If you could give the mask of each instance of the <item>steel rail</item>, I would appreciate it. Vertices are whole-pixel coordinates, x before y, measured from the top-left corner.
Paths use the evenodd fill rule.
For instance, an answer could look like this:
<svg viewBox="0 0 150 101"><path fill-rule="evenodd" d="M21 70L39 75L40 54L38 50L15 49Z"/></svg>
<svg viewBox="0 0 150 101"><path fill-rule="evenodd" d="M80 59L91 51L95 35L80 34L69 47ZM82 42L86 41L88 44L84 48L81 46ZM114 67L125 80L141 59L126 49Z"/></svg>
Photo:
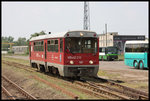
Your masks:
<svg viewBox="0 0 150 101"><path fill-rule="evenodd" d="M148 99L148 98L142 95L136 94L135 93L124 90L120 89L122 90L112 87L109 87L105 85L101 84L99 84L92 82L86 81L89 83L96 85L98 87L100 87L108 90L111 91L117 92L127 96L131 98L129 99L139 99L137 100L142 99Z"/></svg>
<svg viewBox="0 0 150 101"><path fill-rule="evenodd" d="M2 85L1 85L3 93L6 94L9 99L15 100L17 99L13 96L11 95L13 94L9 93L9 91Z"/></svg>
<svg viewBox="0 0 150 101"><path fill-rule="evenodd" d="M111 85L117 86L118 87L124 90L129 91L135 93L136 93L142 96L142 95L146 97L147 95L148 97L148 93L138 90L124 86L111 81L107 82Z"/></svg>
<svg viewBox="0 0 150 101"><path fill-rule="evenodd" d="M53 88L54 88L60 91L73 98L77 100L79 97L75 94L65 89L54 84L43 79L37 76L33 75L32 78L33 78L46 84L52 87Z"/></svg>
<svg viewBox="0 0 150 101"><path fill-rule="evenodd" d="M11 84L13 85L11 86L13 86L17 89L25 96L29 99L37 100L37 99L26 91L24 90L16 84L3 75L2 76L3 80L4 79Z"/></svg>
<svg viewBox="0 0 150 101"><path fill-rule="evenodd" d="M84 83L78 81L73 82L76 83L80 85L89 89L92 89L94 91L105 95L112 96L113 99L114 97L119 99L123 99L130 100L128 99L130 98L119 95L113 93L100 88L92 84L86 83L88 82Z"/></svg>
<svg viewBox="0 0 150 101"><path fill-rule="evenodd" d="M148 93L138 90L125 86L119 84L111 80L109 80L102 78L99 77L94 79L98 80L102 80L106 82L108 84L112 86L117 87L122 90L119 91L123 90L122 91L122 93L123 93L130 96L130 97L135 98L140 100L141 99L148 99ZM100 84L99 83L99 85L100 85Z"/></svg>
<svg viewBox="0 0 150 101"><path fill-rule="evenodd" d="M35 72L35 69L29 68L25 68L27 67L29 67L29 66L21 64L15 62L3 61L5 60L1 61L5 64L12 66L13 63L13 67L14 66L18 68L20 68L26 70L30 72ZM22 67L26 67L24 68Z"/></svg>

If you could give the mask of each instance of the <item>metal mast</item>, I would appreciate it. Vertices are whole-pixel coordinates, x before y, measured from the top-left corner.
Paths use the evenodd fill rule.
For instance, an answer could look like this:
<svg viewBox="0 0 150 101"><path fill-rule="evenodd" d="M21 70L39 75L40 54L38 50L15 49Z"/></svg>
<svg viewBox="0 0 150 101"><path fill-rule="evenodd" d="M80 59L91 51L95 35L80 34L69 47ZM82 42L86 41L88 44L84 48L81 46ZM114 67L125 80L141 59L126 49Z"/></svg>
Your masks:
<svg viewBox="0 0 150 101"><path fill-rule="evenodd" d="M89 7L89 3L88 2L84 2L84 27L83 25L84 30L90 30L90 20Z"/></svg>

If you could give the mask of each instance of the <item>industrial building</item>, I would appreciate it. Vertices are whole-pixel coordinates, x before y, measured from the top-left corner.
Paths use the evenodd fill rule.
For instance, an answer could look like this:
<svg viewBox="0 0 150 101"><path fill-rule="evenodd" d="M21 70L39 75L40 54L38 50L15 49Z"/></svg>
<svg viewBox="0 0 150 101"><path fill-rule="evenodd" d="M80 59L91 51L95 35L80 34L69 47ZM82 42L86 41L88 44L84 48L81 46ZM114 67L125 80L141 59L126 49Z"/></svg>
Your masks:
<svg viewBox="0 0 150 101"><path fill-rule="evenodd" d="M15 54L25 54L27 52L28 48L28 46L12 46L12 50L14 53Z"/></svg>
<svg viewBox="0 0 150 101"><path fill-rule="evenodd" d="M99 47L114 46L118 48L118 54L123 54L124 50L124 45L127 40L145 40L145 35L119 35L118 32L108 32L106 37L106 34L101 34L97 35L99 36Z"/></svg>

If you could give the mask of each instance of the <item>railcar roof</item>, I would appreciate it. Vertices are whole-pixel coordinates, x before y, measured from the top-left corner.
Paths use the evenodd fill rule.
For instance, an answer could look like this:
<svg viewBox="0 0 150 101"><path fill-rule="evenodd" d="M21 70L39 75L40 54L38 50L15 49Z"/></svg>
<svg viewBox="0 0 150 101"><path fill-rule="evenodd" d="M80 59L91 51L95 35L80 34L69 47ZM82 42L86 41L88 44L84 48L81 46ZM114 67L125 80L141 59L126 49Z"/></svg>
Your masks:
<svg viewBox="0 0 150 101"><path fill-rule="evenodd" d="M30 41L39 40L43 39L52 38L65 37L65 35L69 32L81 32L79 31L86 32L90 32L97 33L93 31L83 30L75 30L73 31L68 31L56 33L46 34L48 35L42 35L35 37L31 38Z"/></svg>

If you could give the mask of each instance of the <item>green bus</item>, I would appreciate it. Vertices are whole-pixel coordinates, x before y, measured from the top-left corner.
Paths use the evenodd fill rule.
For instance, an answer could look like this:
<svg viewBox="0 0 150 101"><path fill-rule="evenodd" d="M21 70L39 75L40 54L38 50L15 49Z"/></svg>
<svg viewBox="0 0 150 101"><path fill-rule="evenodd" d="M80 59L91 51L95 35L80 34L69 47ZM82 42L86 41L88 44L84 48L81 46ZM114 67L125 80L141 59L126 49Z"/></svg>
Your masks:
<svg viewBox="0 0 150 101"><path fill-rule="evenodd" d="M115 47L111 46L113 47L99 47L99 60L103 60L110 61L117 59L118 59L118 49L119 48Z"/></svg>

